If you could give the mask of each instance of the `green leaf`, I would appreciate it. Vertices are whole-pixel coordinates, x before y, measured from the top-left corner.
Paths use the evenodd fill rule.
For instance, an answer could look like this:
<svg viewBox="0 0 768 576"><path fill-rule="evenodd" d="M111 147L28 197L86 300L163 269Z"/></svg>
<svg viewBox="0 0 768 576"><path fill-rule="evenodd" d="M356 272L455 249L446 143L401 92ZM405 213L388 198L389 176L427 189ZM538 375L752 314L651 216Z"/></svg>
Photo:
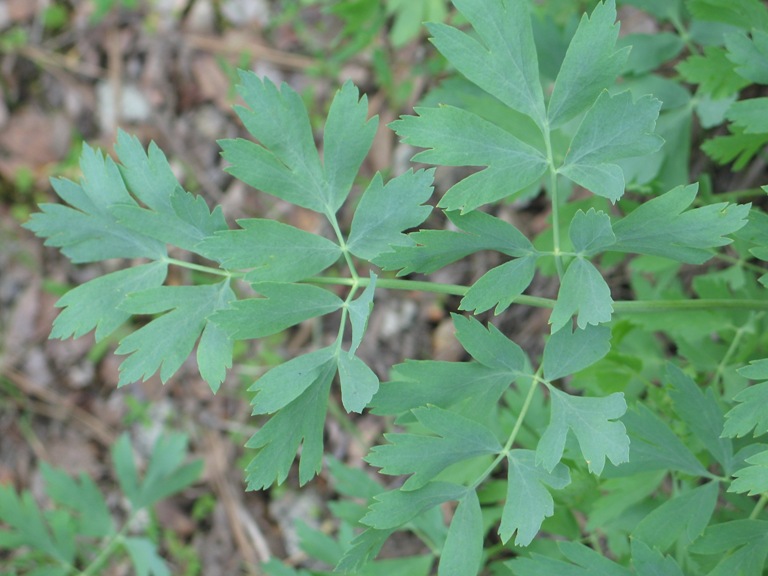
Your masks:
<svg viewBox="0 0 768 576"><path fill-rule="evenodd" d="M148 258L154 260L164 258L167 254L165 246L162 242L131 230L120 224L110 211L116 205L138 206L129 193L114 161L84 144L80 162L83 178L80 185L65 179L52 180L52 186L57 193L69 206L57 204L41 204L39 213L34 214L24 226L46 240L45 245L61 248L62 253L75 263L93 262L113 258Z"/></svg>
<svg viewBox="0 0 768 576"><path fill-rule="evenodd" d="M764 381L743 390L734 396L733 401L740 403L734 407L725 415L726 419L722 435L726 437L743 437L754 429L754 437L768 433L768 414L764 409L768 400L768 381ZM768 363L768 359L761 359L753 362L737 371L741 376L754 380L768 380Z"/></svg>
<svg viewBox="0 0 768 576"><path fill-rule="evenodd" d="M731 239L723 237L742 228L747 222L750 205L739 205L724 203L717 203L689 210L684 210L694 201L698 187L697 183L686 186L679 186L662 195L643 204L612 226L617 241L610 250L661 256L688 263L701 264L712 257L711 248L729 244Z"/></svg>
<svg viewBox="0 0 768 576"><path fill-rule="evenodd" d="M560 541L557 545L559 552L565 557L566 561L539 554L533 553L528 557L519 557L506 563L516 576L551 576L555 575L572 576L633 576L630 570L616 563L599 552L580 543Z"/></svg>
<svg viewBox="0 0 768 576"><path fill-rule="evenodd" d="M116 354L130 354L120 365L120 386L151 377L159 368L161 380L165 382L178 370L189 355L208 322L210 316L235 298L227 280L218 284L194 286L161 286L129 294L120 305L120 309L131 314L157 314L167 311L121 341ZM209 377L216 376L217 380L207 382L213 387L217 387L221 380L223 368L231 364L231 348L222 345L217 351L223 355L214 358L206 356L206 371ZM212 354L215 350L209 350L206 354ZM216 366L222 367L220 371Z"/></svg>
<svg viewBox="0 0 768 576"><path fill-rule="evenodd" d="M590 326L572 331L570 327L566 326L551 335L546 344L543 352L542 365L544 377L550 381L575 373L590 366L604 357L610 350L611 329L604 326Z"/></svg>
<svg viewBox="0 0 768 576"><path fill-rule="evenodd" d="M223 329L234 339L261 338L281 331L305 320L330 313L342 307L344 302L330 291L313 285L269 282L257 282L252 284L254 289L265 297L255 298L234 302L229 308L218 311L210 319Z"/></svg>
<svg viewBox="0 0 768 576"><path fill-rule="evenodd" d="M375 502L371 505L367 514L362 518L361 523L379 530L393 529L402 526L422 513L448 501L457 501L462 499L468 491L466 487L444 482L432 482L416 490L408 491L396 490L385 492L374 497Z"/></svg>
<svg viewBox="0 0 768 576"><path fill-rule="evenodd" d="M733 125L729 127L734 134L709 139L702 144L702 149L714 160L720 164L734 162L732 169L736 171L741 171L753 157L761 151L768 141L768 133L752 134L744 133L739 126Z"/></svg>
<svg viewBox="0 0 768 576"><path fill-rule="evenodd" d="M764 85L768 83L768 32L760 30L753 29L751 39L742 33L731 33L725 35L725 43L728 50L727 58L736 65L735 72L749 81ZM763 5L763 13L768 21L768 11ZM755 25L750 23L749 27Z"/></svg>
<svg viewBox="0 0 768 576"><path fill-rule="evenodd" d="M40 509L36 503L31 493L25 491L18 496L12 486L0 484L0 518L4 524L10 527L9 531L3 530L0 534L3 538L4 547L12 549L27 546L65 564L72 564L76 555L74 536L71 530L67 532L52 533Z"/></svg>
<svg viewBox="0 0 768 576"><path fill-rule="evenodd" d="M54 469L44 462L41 465L41 472L46 484L46 492L49 498L62 506L72 509L78 513L78 522L77 533L83 536L98 538L103 538L110 534L114 533L114 524L109 509L103 496L92 479L84 473L80 474L79 481L60 470Z"/></svg>
<svg viewBox="0 0 768 576"><path fill-rule="evenodd" d="M335 347L326 347L291 359L270 369L249 387L248 391L257 393L251 402L252 406L252 414L271 414L286 406L300 396L327 371L336 366Z"/></svg>
<svg viewBox="0 0 768 576"><path fill-rule="evenodd" d="M610 217L603 212L590 208L586 213L581 210L577 211L570 224L569 235L576 251L581 255L587 257L591 256L610 247L616 240L611 226Z"/></svg>
<svg viewBox="0 0 768 576"><path fill-rule="evenodd" d="M636 574L652 576L684 576L682 570L674 558L668 556L664 556L657 550L651 548L641 541L633 539L631 542L632 558L632 563L635 569Z"/></svg>
<svg viewBox="0 0 768 576"><path fill-rule="evenodd" d="M474 490L469 490L465 496L459 501L451 522L438 566L438 576L464 576L477 574L482 567L484 530L482 513L477 494Z"/></svg>
<svg viewBox="0 0 768 576"><path fill-rule="evenodd" d="M667 500L642 519L632 532L632 537L641 541L653 548L663 551L668 551L679 539L681 547L686 548L699 537L703 534L709 523L717 503L719 484L713 481L678 495Z"/></svg>
<svg viewBox="0 0 768 576"><path fill-rule="evenodd" d="M368 528L352 540L344 555L335 568L338 572L357 574L366 564L377 556L381 548L394 530L377 530L372 528Z"/></svg>
<svg viewBox="0 0 768 576"><path fill-rule="evenodd" d="M69 291L56 303L57 307L64 308L54 321L50 337L64 339L71 336L78 338L95 328L95 338L97 342L102 340L111 334L131 317L131 314L118 308L128 294L148 289L162 285L167 275L167 263L158 261L110 273L87 282Z"/></svg>
<svg viewBox="0 0 768 576"><path fill-rule="evenodd" d="M299 469L299 481L302 486L319 472L322 466L323 444L323 430L331 382L336 372L336 362L327 361L314 371L312 381L301 394L281 409L246 442L246 448L259 450L246 469L247 490L257 490L267 488L276 482L280 485L286 478L300 445L303 441Z"/></svg>
<svg viewBox="0 0 768 576"><path fill-rule="evenodd" d="M735 471L733 475L735 479L728 488L728 492L742 493L747 492L749 496L759 495L768 491L768 451L762 451L746 459L746 463L751 465Z"/></svg>
<svg viewBox="0 0 768 576"><path fill-rule="evenodd" d="M231 165L227 170L246 183L265 192L308 209L327 214L335 213L347 197L355 173L369 149L376 127L375 119L362 124L367 108L367 98L358 99L357 89L349 82L336 94L326 124L326 167L321 166L306 109L299 95L285 83L279 91L271 81L257 77L254 73L241 71L238 91L249 108L237 107L236 111L250 133L261 145L242 139L220 141L224 157Z"/></svg>
<svg viewBox="0 0 768 576"><path fill-rule="evenodd" d="M370 275L370 282L361 295L348 305L349 318L352 329L352 339L349 351L349 354L354 354L361 343L367 328L368 321L373 309L375 287L377 276L371 270Z"/></svg>
<svg viewBox="0 0 768 576"><path fill-rule="evenodd" d="M726 112L726 118L731 121L745 134L755 134L768 132L768 97L762 97L734 102Z"/></svg>
<svg viewBox="0 0 768 576"><path fill-rule="evenodd" d="M512 377L506 370L498 370L473 362L416 361L407 359L406 362L393 367L390 377L391 381L384 383L372 401L374 414L399 414L418 407L433 404L446 409L468 401L476 404L478 411L487 414L494 409L502 393L509 387Z"/></svg>
<svg viewBox="0 0 768 576"><path fill-rule="evenodd" d="M157 548L153 542L147 538L125 537L120 541L128 553L134 568L136 576L172 576L164 560L158 554Z"/></svg>
<svg viewBox="0 0 768 576"><path fill-rule="evenodd" d="M456 314L451 314L456 330L456 337L467 352L480 363L490 368L507 372L514 377L528 374L528 359L524 351L515 343L508 338L497 328L489 323L487 329L473 317L466 317Z"/></svg>
<svg viewBox="0 0 768 576"><path fill-rule="evenodd" d="M198 246L199 253L208 258L220 262L227 270L242 269L251 269L245 277L248 282L266 281L291 282L311 277L321 272L336 262L341 255L341 248L335 243L325 238L273 220L253 218L237 220L242 230L230 230L219 232L203 241Z"/></svg>
<svg viewBox="0 0 768 576"><path fill-rule="evenodd" d="M494 434L485 426L458 414L435 406L429 406L411 410L420 423L438 436L428 436L420 434L384 434L390 444L373 447L365 460L369 463L381 469L381 473L391 475L413 474L403 485L402 490L415 490L423 487L449 466L467 459L486 454L498 454L502 448Z"/></svg>
<svg viewBox="0 0 768 576"><path fill-rule="evenodd" d="M623 195L625 184L622 170L616 162L628 158L647 155L658 150L664 141L653 133L662 102L646 95L633 102L631 93L627 91L611 96L607 91L603 91L583 119L572 141L563 165L558 171L565 176L596 194L614 202Z"/></svg>
<svg viewBox="0 0 768 576"><path fill-rule="evenodd" d="M408 235L416 242L418 246L404 247L395 247L395 252L383 254L376 263L386 269L401 269L398 276L416 272L430 273L472 253L483 250L495 250L512 257L520 257L536 253L535 249L528 239L512 225L500 219L478 211L461 214L457 211L445 213L453 224L464 232L425 230Z"/></svg>
<svg viewBox="0 0 768 576"><path fill-rule="evenodd" d="M619 25L616 21L616 10L614 0L597 4L590 18L584 13L569 46L557 77L548 107L548 115L550 126L556 128L591 106L601 91L613 85L617 76L621 72L630 50L626 48L614 50L619 31ZM610 125L606 123L604 128Z"/></svg>
<svg viewBox="0 0 768 576"><path fill-rule="evenodd" d="M351 81L347 81L336 93L330 107L324 129L323 144L323 163L325 176L332 198L333 213L342 206L346 199L362 164L370 149L378 127L378 116L367 120L368 110L367 95L360 96L358 89Z"/></svg>
<svg viewBox="0 0 768 576"><path fill-rule="evenodd" d="M736 574L743 576L759 576L763 575L766 559L768 555L768 522L749 519L726 522L709 526L702 537L697 540L689 549L691 553L709 556L713 555L718 556L720 560L715 568L709 572L707 576L730 576Z"/></svg>
<svg viewBox="0 0 768 576"><path fill-rule="evenodd" d="M572 430L578 441L590 472L601 474L607 457L615 466L629 460L629 441L624 424L618 420L627 411L623 393L615 393L603 398L579 397L569 395L550 386L551 402L551 410L550 423L541 438L536 451L536 465L543 465L546 470L552 471L562 457L568 430Z"/></svg>
<svg viewBox="0 0 768 576"><path fill-rule="evenodd" d="M624 69L624 73L640 76L656 70L666 63L675 60L685 46L685 42L679 35L669 32L657 32L650 34L632 33L624 36L618 41L618 45L632 47Z"/></svg>
<svg viewBox="0 0 768 576"><path fill-rule="evenodd" d="M186 465L182 464L187 455L187 438L182 434L170 434L159 438L154 444L145 476L143 481L139 479L134 460L132 447L128 434L123 434L112 447L112 457L115 470L121 489L135 511L148 507L169 496L186 488L198 479L202 471L203 463L199 460Z"/></svg>
<svg viewBox="0 0 768 576"><path fill-rule="evenodd" d="M429 216L432 207L424 204L432 194L433 170L409 171L383 184L382 177L377 173L362 196L354 214L347 243L348 248L354 255L373 262L383 253L391 252L393 246L410 246L414 244L413 240L401 233L405 230L418 226Z"/></svg>
<svg viewBox="0 0 768 576"><path fill-rule="evenodd" d="M531 117L542 130L546 123L543 93L539 77L537 52L534 42L527 2L507 2L479 3L468 0L453 0L454 5L472 25L478 36L473 37L455 28L439 23L427 24L433 43L455 68L469 80L510 107Z"/></svg>
<svg viewBox="0 0 768 576"><path fill-rule="evenodd" d="M554 515L554 502L547 487L557 490L565 488L570 482L569 469L559 462L548 471L536 464L536 454L529 450L511 450L508 455L508 476L507 495L498 532L503 542L507 542L516 531L515 545L527 546L537 534L545 518Z"/></svg>
<svg viewBox="0 0 768 576"><path fill-rule="evenodd" d="M690 450L659 416L642 404L637 404L621 418L627 428L630 439L630 456L629 463L623 464L618 471L628 475L639 471L662 470L676 470L694 476L712 477Z"/></svg>
<svg viewBox="0 0 768 576"><path fill-rule="evenodd" d="M342 403L346 411L361 413L379 388L379 380L375 373L358 357L350 353L339 350L337 357L338 369L342 394Z"/></svg>
<svg viewBox="0 0 768 576"><path fill-rule="evenodd" d="M499 315L505 310L528 288L535 274L537 256L532 255L516 259L496 267L487 272L473 284L462 299L459 308L461 310L472 310L477 314L496 306L494 314Z"/></svg>
<svg viewBox="0 0 768 576"><path fill-rule="evenodd" d="M573 315L578 313L577 320L578 327L583 329L590 324L594 325L610 321L613 309L610 289L601 274L592 263L582 258L576 258L571 262L562 279L558 297L549 320L553 333L560 331L571 319Z"/></svg>
<svg viewBox="0 0 768 576"><path fill-rule="evenodd" d="M464 214L480 206L515 194L525 189L542 177L547 167L546 157L537 149L525 143L509 132L471 112L451 106L443 106L439 108L416 108L417 116L405 116L390 125L404 142L416 146L429 149L415 155L412 160L451 166L483 166L488 168L468 176L448 190L437 206L448 210L460 210Z"/></svg>
<svg viewBox="0 0 768 576"><path fill-rule="evenodd" d="M754 27L764 30L768 29L768 10L760 0L689 0L687 7L693 16L697 19L712 22L724 23L741 28L746 29Z"/></svg>
<svg viewBox="0 0 768 576"><path fill-rule="evenodd" d="M677 65L676 69L688 83L699 85L699 91L710 96L715 100L719 100L735 94L750 83L750 82L736 73L734 64L728 58L725 49L718 46L704 46L704 56L696 54L690 56L685 60Z"/></svg>
<svg viewBox="0 0 768 576"><path fill-rule="evenodd" d="M671 386L669 395L674 404L675 411L686 424L690 430L723 467L726 473L730 473L733 467L733 450L731 440L721 437L724 425L723 413L715 397L712 389L708 388L706 393L688 376L676 366L670 363L667 367L667 380Z"/></svg>

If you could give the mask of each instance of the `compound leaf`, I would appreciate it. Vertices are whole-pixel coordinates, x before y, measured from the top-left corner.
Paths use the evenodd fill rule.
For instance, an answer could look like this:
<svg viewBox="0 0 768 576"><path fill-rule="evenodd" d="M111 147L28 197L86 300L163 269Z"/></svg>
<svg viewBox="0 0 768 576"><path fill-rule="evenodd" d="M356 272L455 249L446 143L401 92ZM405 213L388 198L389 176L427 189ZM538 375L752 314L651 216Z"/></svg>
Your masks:
<svg viewBox="0 0 768 576"><path fill-rule="evenodd" d="M71 260L76 263L92 262L114 258L146 258L157 260L167 256L165 245L159 241L121 225L110 211L117 205L138 206L128 191L116 163L111 158L103 156L101 152L84 145L80 161L83 178L80 185L65 179L52 180L52 186L57 193L69 206L57 204L40 204L40 213L35 213L24 226L46 240L44 245L57 247Z"/></svg>
<svg viewBox="0 0 768 576"><path fill-rule="evenodd" d="M646 95L633 102L631 93L627 91L611 96L607 91L603 91L585 116L571 143L569 151L559 172L583 187L614 202L624 194L624 178L622 170L616 162L628 158L647 155L658 150L663 145L663 139L653 133L661 105L660 101Z"/></svg>
<svg viewBox="0 0 768 576"><path fill-rule="evenodd" d="M582 258L576 258L571 262L562 279L557 301L552 311L549 322L552 326L552 333L560 331L570 320L574 314L578 313L577 320L578 327L582 329L591 324L595 325L601 323L610 321L613 309L610 289L601 274L592 263Z"/></svg>
<svg viewBox="0 0 768 576"><path fill-rule="evenodd" d="M530 255L525 257L516 259L496 267L487 272L473 284L462 299L459 308L463 310L474 310L476 314L483 312L495 306L494 314L498 315L509 307L528 287L533 279L535 273L537 256Z"/></svg>
<svg viewBox="0 0 768 576"><path fill-rule="evenodd" d="M591 207L586 213L581 210L577 211L570 224L569 235L575 250L582 256L590 256L611 246L616 240L611 226L610 217L602 211L596 211Z"/></svg>
<svg viewBox="0 0 768 576"><path fill-rule="evenodd" d="M385 492L374 497L374 503L370 506L367 514L361 519L361 523L379 530L384 530L397 528L405 524L420 514L429 510L445 502L461 500L466 494L468 490L466 487L446 482L431 482L416 490L407 491L397 490Z"/></svg>
<svg viewBox="0 0 768 576"><path fill-rule="evenodd" d="M303 441L299 469L299 481L302 486L319 472L322 466L323 442L323 430L331 383L336 371L336 362L328 361L319 365L319 369L312 371L311 382L300 395L286 405L270 418L246 443L247 448L258 449L258 452L246 468L247 490L258 490L266 488L276 482L280 485L286 478L300 445Z"/></svg>
<svg viewBox="0 0 768 576"><path fill-rule="evenodd" d="M473 37L464 32L444 24L432 23L427 25L432 37L432 42L454 67L469 80L511 108L529 116L543 129L546 123L543 93L539 77L538 60L527 2L507 2L479 3L467 0L453 0L454 5L469 20L479 37Z"/></svg>
<svg viewBox="0 0 768 576"><path fill-rule="evenodd" d="M160 261L146 264L110 273L87 282L69 291L56 303L57 307L64 308L54 321L50 337L63 339L71 336L78 338L95 328L95 341L100 341L111 334L121 325L130 318L131 314L118 308L128 294L156 287L163 284L167 271L167 263Z"/></svg>
<svg viewBox="0 0 768 576"><path fill-rule="evenodd" d="M390 444L375 446L366 458L367 462L381 469L381 473L390 475L413 474L403 485L402 490L415 490L424 486L448 466L470 458L486 454L498 454L502 448L496 437L486 426L455 413L435 406L428 406L411 410L418 421L438 436L428 436L420 434L384 434Z"/></svg>
<svg viewBox="0 0 768 576"><path fill-rule="evenodd" d="M342 397L342 403L347 412L354 412L361 413L379 388L379 380L375 373L359 358L353 354L340 350L337 357L337 361Z"/></svg>
<svg viewBox="0 0 768 576"><path fill-rule="evenodd" d="M607 457L615 466L629 460L629 441L624 424L618 420L626 411L626 404L623 393L614 393L604 398L578 397L567 394L550 386L551 402L551 410L550 423L541 438L536 451L536 465L543 465L546 470L552 471L562 457L568 430L572 430L578 441L590 471L599 475L602 471Z"/></svg>
<svg viewBox="0 0 768 576"><path fill-rule="evenodd" d="M171 576L171 573L162 557L158 553L156 545L150 539L134 537L126 537L122 539L122 544L128 553L134 568L136 576Z"/></svg>
<svg viewBox="0 0 768 576"><path fill-rule="evenodd" d="M537 465L535 452L528 450L512 450L508 455L508 474L507 497L504 505L499 532L502 542L507 542L516 531L515 545L526 546L531 542L539 530L545 518L554 515L554 503L547 486L557 490L565 488L570 482L569 470L564 464L558 463L548 471Z"/></svg>
<svg viewBox="0 0 768 576"><path fill-rule="evenodd" d="M745 461L749 465L733 472L734 479L727 492L746 493L750 496L758 495L768 491L768 451L763 451L749 457Z"/></svg>
<svg viewBox="0 0 768 576"><path fill-rule="evenodd" d="M148 378L159 369L161 379L164 383L178 370L189 355L207 324L209 318L215 311L227 306L235 297L227 280L218 284L195 286L161 286L129 294L120 305L120 309L131 314L155 314L165 312L121 341L116 353L129 355L120 366L119 386ZM205 356L206 368L209 378L215 377L218 381L208 380L209 385L217 388L223 368L219 371L215 366L228 366L231 362L231 347L217 345L216 349L221 355L215 358L210 356L215 350L209 350Z"/></svg>
<svg viewBox="0 0 768 576"><path fill-rule="evenodd" d="M477 574L482 566L484 526L480 503L475 490L469 490L465 496L459 501L451 522L438 566L438 576L463 576Z"/></svg>
<svg viewBox="0 0 768 576"><path fill-rule="evenodd" d="M629 48L614 50L619 31L619 25L616 21L616 9L614 0L608 0L597 5L590 17L584 14L572 39L556 79L548 108L549 123L552 128L558 127L589 107L601 91L612 86L627 60Z"/></svg>
<svg viewBox="0 0 768 576"><path fill-rule="evenodd" d="M712 257L711 248L729 244L732 240L723 236L734 232L746 225L750 206L724 203L717 203L685 211L691 204L696 196L698 184L679 186L662 195L643 204L612 226L617 241L610 250L661 256L688 263L700 264Z"/></svg>
<svg viewBox="0 0 768 576"><path fill-rule="evenodd" d="M384 253L391 252L393 246L410 246L414 244L413 240L401 233L405 230L418 226L428 217L432 207L424 204L432 194L433 170L410 170L384 184L380 174L376 174L361 198L354 214L347 243L350 252L361 258L372 261Z"/></svg>
<svg viewBox="0 0 768 576"><path fill-rule="evenodd" d="M717 460L728 474L732 469L733 463L733 450L731 440L721 437L724 425L724 416L711 388L708 388L706 393L688 376L674 364L667 364L667 379L671 387L669 395L674 404L675 411L704 446Z"/></svg>
<svg viewBox="0 0 768 576"><path fill-rule="evenodd" d="M223 329L234 339L242 339L259 338L274 334L305 320L330 313L342 307L344 302L330 291L313 285L269 282L256 282L251 285L265 298L252 298L235 302L228 308L217 312L211 317L212 321Z"/></svg>
<svg viewBox="0 0 768 576"><path fill-rule="evenodd" d="M667 576L684 576L683 572L676 560L670 556L665 556L659 551L648 546L644 542L634 539L631 542L632 564L635 569L635 573L640 575Z"/></svg>
<svg viewBox="0 0 768 576"><path fill-rule="evenodd" d="M743 390L734 396L733 400L739 403L727 413L722 435L726 437L743 437L754 429L754 436L759 436L768 432L768 414L764 409L768 400L768 381L764 381ZM754 380L768 380L768 359L761 359L750 363L751 364L736 371L742 376Z"/></svg>
<svg viewBox="0 0 768 576"><path fill-rule="evenodd" d="M768 28L768 10L763 3L758 0L689 0L687 7L696 19L712 22L725 23L741 28L748 29L753 27L764 30Z"/></svg>
<svg viewBox="0 0 768 576"><path fill-rule="evenodd" d="M604 357L610 350L611 329L604 326L593 326L589 325L582 329L571 330L570 326L565 326L550 336L544 348L542 363L544 377L551 381L577 372L593 364Z"/></svg>
<svg viewBox="0 0 768 576"><path fill-rule="evenodd" d="M338 260L342 252L338 244L320 236L274 220L253 218L237 220L241 230L230 230L219 232L201 242L197 247L199 253L208 258L220 262L223 267L229 270L238 269L251 269L245 277L246 281L253 282L262 281L291 282L308 278L324 270Z"/></svg>
<svg viewBox="0 0 768 576"><path fill-rule="evenodd" d="M525 189L539 179L545 173L547 165L546 158L540 151L525 143L509 132L471 112L451 106L443 106L439 108L416 108L417 116L405 116L390 125L405 142L417 147L430 148L415 155L412 160L452 166L483 166L487 168L464 179L447 191L437 206L448 210L460 210L464 213L469 212L481 205L507 197Z"/></svg>

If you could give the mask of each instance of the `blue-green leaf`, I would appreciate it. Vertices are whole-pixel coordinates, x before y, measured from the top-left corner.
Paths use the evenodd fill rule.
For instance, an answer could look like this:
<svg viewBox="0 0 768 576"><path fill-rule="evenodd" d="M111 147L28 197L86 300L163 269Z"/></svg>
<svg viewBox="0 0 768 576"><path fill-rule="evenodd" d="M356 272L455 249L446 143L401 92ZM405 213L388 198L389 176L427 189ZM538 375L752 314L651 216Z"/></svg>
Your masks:
<svg viewBox="0 0 768 576"><path fill-rule="evenodd" d="M552 326L552 333L560 331L571 319L574 314L578 314L577 319L577 326L582 329L591 324L595 325L610 321L613 309L610 289L601 274L591 262L582 258L576 258L571 262L563 276L558 296L549 321Z"/></svg>
<svg viewBox="0 0 768 576"><path fill-rule="evenodd" d="M198 244L197 249L203 256L221 263L223 267L229 270L250 270L245 277L246 281L253 282L262 281L291 282L311 277L331 266L341 255L341 249L336 243L315 234L272 220L255 218L238 220L241 230L230 230L219 232Z"/></svg>
<svg viewBox="0 0 768 576"><path fill-rule="evenodd" d="M610 350L611 329L607 327L601 326L587 326L583 329L571 330L570 326L565 326L550 336L545 346L542 361L543 374L546 379L551 381L577 372L593 364L604 357Z"/></svg>
<svg viewBox="0 0 768 576"><path fill-rule="evenodd" d="M354 214L347 243L348 249L358 257L374 262L381 255L392 251L394 246L412 246L415 241L401 232L419 225L429 216L432 207L424 204L432 194L432 186L433 170L410 170L384 184L380 174L376 174L360 200Z"/></svg>
<svg viewBox="0 0 768 576"><path fill-rule="evenodd" d="M265 298L252 298L233 303L230 307L214 314L210 319L225 330L233 339L261 338L281 331L305 320L330 313L342 307L344 302L330 291L313 285L269 282L256 282L252 287Z"/></svg>
<svg viewBox="0 0 768 576"><path fill-rule="evenodd" d="M361 413L379 388L379 382L378 378L371 368L366 365L359 357L339 349L337 360L342 396L342 403L347 412L354 412Z"/></svg>
<svg viewBox="0 0 768 576"><path fill-rule="evenodd" d="M615 466L629 460L629 441L624 424L618 420L626 411L626 404L623 393L615 393L603 398L581 397L573 396L549 386L551 401L551 411L550 422L539 442L536 452L536 463L549 471L553 470L562 457L569 428L573 431L579 443L583 455L590 471L599 475L602 471L607 457Z"/></svg>
<svg viewBox="0 0 768 576"><path fill-rule="evenodd" d="M547 487L558 490L566 487L571 482L568 468L560 462L548 471L536 464L536 454L529 450L512 450L508 455L508 477L507 496L499 529L499 534L503 542L508 541L516 531L515 545L526 546L531 542L539 530L545 518L554 515L554 502Z"/></svg>
<svg viewBox="0 0 768 576"><path fill-rule="evenodd" d="M563 165L559 169L560 173L596 194L615 202L624 194L624 178L622 170L616 162L628 158L647 155L658 150L664 141L653 133L662 102L645 95L634 102L629 91L612 96L605 90L600 95L585 116L571 144Z"/></svg>
<svg viewBox="0 0 768 576"><path fill-rule="evenodd" d="M361 523L379 530L384 530L398 528L422 513L448 501L460 500L466 495L468 488L447 482L431 482L416 490L408 491L396 490L385 492L374 497L375 502L371 505L367 514L362 518Z"/></svg>
<svg viewBox="0 0 768 576"><path fill-rule="evenodd" d="M465 496L460 500L452 518L438 567L438 576L465 576L477 574L482 565L484 532L482 512L477 494L474 490L469 490Z"/></svg>
<svg viewBox="0 0 768 576"><path fill-rule="evenodd" d="M505 310L528 288L535 274L537 257L533 255L515 259L492 269L479 278L470 288L462 299L460 305L460 310L472 310L477 314L485 311L495 306L494 314L498 315Z"/></svg>

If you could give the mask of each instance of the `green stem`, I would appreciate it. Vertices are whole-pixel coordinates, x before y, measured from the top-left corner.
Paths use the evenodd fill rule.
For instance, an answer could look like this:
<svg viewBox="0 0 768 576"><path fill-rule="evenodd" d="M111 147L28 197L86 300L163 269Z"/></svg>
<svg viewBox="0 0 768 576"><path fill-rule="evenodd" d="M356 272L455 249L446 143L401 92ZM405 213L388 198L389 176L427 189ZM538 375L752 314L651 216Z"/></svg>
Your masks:
<svg viewBox="0 0 768 576"><path fill-rule="evenodd" d="M334 213L329 210L326 212L326 216L330 223L333 229L338 241L353 280L357 282L359 278L354 262L348 248L345 237L341 231L338 221Z"/></svg>
<svg viewBox="0 0 768 576"><path fill-rule="evenodd" d="M753 520L757 518L760 514L768 502L768 493L763 492L758 501L749 516L749 519Z"/></svg>
<svg viewBox="0 0 768 576"><path fill-rule="evenodd" d="M535 374L532 376L529 388L523 404L515 422L514 426L504 446L494 460L472 484L471 489L476 489L495 469L503 459L507 457L511 450L524 421L533 399L535 391L538 385L542 381L540 377L543 365L540 365Z"/></svg>
<svg viewBox="0 0 768 576"><path fill-rule="evenodd" d="M549 174L549 189L551 198L552 214L553 244L553 250L558 277L562 279L563 273L563 265L561 257L560 242L559 207L557 184L557 170L555 167L549 127L546 125L543 130Z"/></svg>
<svg viewBox="0 0 768 576"><path fill-rule="evenodd" d="M677 300L616 301L612 304L615 313L657 313L671 311L700 311L716 309L724 310L768 310L768 300L746 299L694 299L690 300L681 299ZM402 279L378 278L375 287L401 290L429 292L433 293L463 296L468 292L469 286ZM370 279L360 277L356 282L353 278L333 277L315 277L306 279L302 282L318 284L340 285L365 287L370 283ZM514 303L543 308L553 308L557 300L525 295L521 295L515 298Z"/></svg>
<svg viewBox="0 0 768 576"><path fill-rule="evenodd" d="M242 277L246 274L243 272L234 272L188 262L169 257L165 257L162 261L170 264L189 269L215 275L232 278L237 278Z"/></svg>
<svg viewBox="0 0 768 576"><path fill-rule="evenodd" d="M98 571L102 568L103 564L111 557L114 552L123 542L124 537L135 516L139 512L137 511L129 517L123 525L120 531L113 536L108 543L99 553L87 567L84 571L80 572L78 576L88 576L99 573Z"/></svg>

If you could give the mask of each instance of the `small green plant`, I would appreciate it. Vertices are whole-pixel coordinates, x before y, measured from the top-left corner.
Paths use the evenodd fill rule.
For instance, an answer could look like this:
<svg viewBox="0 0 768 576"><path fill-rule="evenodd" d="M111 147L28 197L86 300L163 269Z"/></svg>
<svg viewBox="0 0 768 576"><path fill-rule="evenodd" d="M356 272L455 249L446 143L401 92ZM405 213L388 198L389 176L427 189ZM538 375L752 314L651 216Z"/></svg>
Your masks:
<svg viewBox="0 0 768 576"><path fill-rule="evenodd" d="M112 448L113 467L123 495L128 503L125 518L118 528L104 497L91 478L84 474L75 479L62 471L43 464L42 471L47 495L53 506L41 509L29 492L17 494L11 486L0 486L0 551L7 550L9 555L0 572L3 576L26 575L65 576L75 574L83 576L100 574L118 557L128 556L137 575L165 576L172 573L160 555L156 542L147 537L137 525L156 503L179 492L197 480L202 470L202 461L185 464L187 438L180 434L172 434L159 439L155 444L144 475L140 478L135 465L132 445L127 435L122 435Z"/></svg>
<svg viewBox="0 0 768 576"><path fill-rule="evenodd" d="M127 257L143 263L87 282L64 295L51 336L65 338L90 332L102 341L136 314L151 318L119 343L121 386L159 373L165 383L193 353L201 376L216 393L231 364L234 341L267 337L322 316L336 328L335 337L271 369L253 383L253 414L265 419L246 446L255 454L245 473L249 490L282 484L295 469L299 484L308 483L327 464L337 490L352 499L330 504L339 526L334 537L305 527L301 532L306 552L341 572L375 574L441 574L578 574L761 575L768 555L768 446L762 441L768 429L762 409L768 387L766 362L766 274L755 260L768 257L768 217L758 208L728 201L689 182L691 96L685 86L650 72L678 55L690 38L620 40L615 3L606 0L570 28L533 17L525 0L452 0L473 30L429 23L432 42L463 79L451 78L415 111L390 125L403 142L423 149L415 161L474 170L440 196L436 211L446 226L412 232L431 215L433 169L410 170L386 181L377 173L358 199L350 194L377 127L357 89L348 82L336 92L323 129L321 160L305 107L296 92L242 71L238 115L253 138L220 141L229 172L252 187L325 217L326 231L317 235L271 219L247 218L230 230L221 212L181 188L161 151L121 132L116 147L119 163L86 146L81 161L83 181L56 180L53 187L66 204L44 204L26 226L78 264ZM392 368L384 384L358 353L378 289L424 291L461 297L452 319L467 359L457 362L410 358ZM328 405L338 397L347 413L367 410L392 418L398 425L365 458L382 476L381 484L324 456L323 433ZM512 305L551 309L541 355L526 352L495 325ZM545 190L551 227L531 239L495 212L500 203L538 195ZM419 278L482 251L494 251L504 260L467 287ZM425 543L425 554L403 559L375 559L392 533L406 530ZM633 2L684 30L687 16L681 2ZM748 8L768 18L766 6L756 1L693 0L690 10ZM210 283L180 286L164 284L171 265L209 275ZM525 294L537 274L557 279L556 298ZM292 569L272 561L270 574L297 574ZM625 286L605 280L614 271L624 272ZM168 256L168 245L192 254L185 259ZM630 46L643 43L655 49L637 56ZM403 481L385 488L383 476L404 476ZM665 147L656 125L677 147Z"/></svg>

